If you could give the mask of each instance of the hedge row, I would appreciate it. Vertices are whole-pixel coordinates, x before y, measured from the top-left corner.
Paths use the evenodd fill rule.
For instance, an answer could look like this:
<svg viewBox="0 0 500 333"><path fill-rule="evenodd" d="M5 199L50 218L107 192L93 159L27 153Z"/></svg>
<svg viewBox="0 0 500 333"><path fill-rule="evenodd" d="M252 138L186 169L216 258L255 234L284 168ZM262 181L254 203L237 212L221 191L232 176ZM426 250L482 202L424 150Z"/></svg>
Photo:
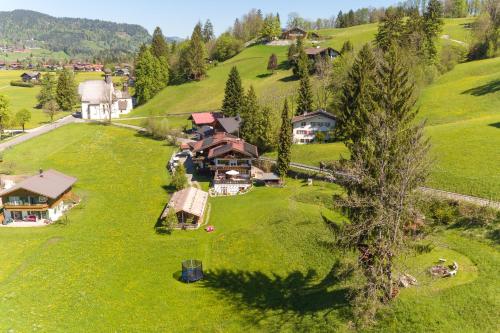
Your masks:
<svg viewBox="0 0 500 333"><path fill-rule="evenodd" d="M19 80L15 81L11 81L10 84L11 86L26 87L34 87L34 84L29 82L26 82Z"/></svg>

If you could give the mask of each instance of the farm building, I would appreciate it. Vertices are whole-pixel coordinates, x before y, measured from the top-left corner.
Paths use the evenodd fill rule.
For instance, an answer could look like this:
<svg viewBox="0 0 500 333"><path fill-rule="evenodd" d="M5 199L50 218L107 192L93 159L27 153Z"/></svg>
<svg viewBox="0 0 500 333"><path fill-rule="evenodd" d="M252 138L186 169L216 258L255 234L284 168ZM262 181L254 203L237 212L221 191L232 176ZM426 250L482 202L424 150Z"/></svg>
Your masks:
<svg viewBox="0 0 500 333"><path fill-rule="evenodd" d="M26 72L22 74L20 76L23 82L35 82L40 80L41 74L40 72Z"/></svg>
<svg viewBox="0 0 500 333"><path fill-rule="evenodd" d="M73 186L77 179L54 170L50 170L44 171L40 170L39 174L25 179L15 185L11 186L0 193L4 209L3 213L6 221L24 221L37 222L41 220L55 221L61 217L73 204L74 197L71 191Z"/></svg>
<svg viewBox="0 0 500 333"><path fill-rule="evenodd" d="M299 39L303 39L307 38L308 32L300 28L296 27L288 30L283 31L281 38L284 39L292 40Z"/></svg>
<svg viewBox="0 0 500 333"><path fill-rule="evenodd" d="M332 48L328 47L321 47L317 46L319 47L307 48L304 50L307 55L309 59L315 60L317 57L328 58L332 59L340 55L340 52L339 52Z"/></svg>
<svg viewBox="0 0 500 333"><path fill-rule="evenodd" d="M175 192L172 196L168 204L161 215L161 219L164 220L171 209L175 211L179 225L176 227L189 228L197 228L203 221L208 198L208 193L199 189L192 187L191 187Z"/></svg>

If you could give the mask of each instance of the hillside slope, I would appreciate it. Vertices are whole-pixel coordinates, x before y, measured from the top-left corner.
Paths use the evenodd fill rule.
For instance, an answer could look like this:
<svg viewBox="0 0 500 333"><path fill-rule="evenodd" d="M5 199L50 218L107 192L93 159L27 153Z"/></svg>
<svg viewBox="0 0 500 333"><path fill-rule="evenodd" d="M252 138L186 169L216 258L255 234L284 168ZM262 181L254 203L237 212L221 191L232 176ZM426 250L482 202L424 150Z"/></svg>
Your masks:
<svg viewBox="0 0 500 333"><path fill-rule="evenodd" d="M427 185L446 190L500 200L500 58L496 58L457 65L454 70L442 76L433 84L425 88L418 102L420 110L419 120L427 120L426 133L432 142L431 156L433 163ZM322 161L334 160L341 154L346 155L347 151L341 142L328 144L300 146L296 144L292 149L292 161L317 165ZM269 156L276 156L272 152Z"/></svg>
<svg viewBox="0 0 500 333"><path fill-rule="evenodd" d="M292 78L291 70L286 67L287 46L270 46L260 45L247 48L233 58L216 66L208 71L208 78L199 82L194 82L173 86L169 86L147 103L133 111L129 116L144 116L150 114L168 114L198 112L219 109L224 95L224 88L230 68L234 65L238 67L244 86L248 88L250 84L254 85L260 98L266 99L291 95L298 82ZM320 35L331 37L320 44L333 47L339 49L345 41L350 40L357 50L364 44L371 42L377 30L377 24L368 24L342 29L330 29L320 30ZM452 39L465 40L469 32L466 25L472 21L468 19L447 19L442 32ZM268 59L273 52L279 57L280 68L273 76L266 69Z"/></svg>
<svg viewBox="0 0 500 333"><path fill-rule="evenodd" d="M206 111L220 108L224 94L225 81L232 66L237 66L245 88L253 85L260 97L267 95L274 95L280 97L293 91L296 84L292 77L292 71L284 68L286 59L287 47L279 46L268 46L261 45L248 48L233 58L209 70L207 79L197 82L193 82L167 87L146 104L135 109L129 116L144 116L150 114L170 114ZM277 55L281 69L272 76L266 68L269 56L273 53Z"/></svg>
<svg viewBox="0 0 500 333"><path fill-rule="evenodd" d="M147 42L150 38L148 31L139 25L127 24L120 24L106 21L76 18L58 18L34 11L24 10L15 10L10 12L0 12L0 41L9 44L25 45L29 40L29 43L55 52L62 51L71 56L90 56L95 55L102 51L131 54L137 50L142 43Z"/></svg>

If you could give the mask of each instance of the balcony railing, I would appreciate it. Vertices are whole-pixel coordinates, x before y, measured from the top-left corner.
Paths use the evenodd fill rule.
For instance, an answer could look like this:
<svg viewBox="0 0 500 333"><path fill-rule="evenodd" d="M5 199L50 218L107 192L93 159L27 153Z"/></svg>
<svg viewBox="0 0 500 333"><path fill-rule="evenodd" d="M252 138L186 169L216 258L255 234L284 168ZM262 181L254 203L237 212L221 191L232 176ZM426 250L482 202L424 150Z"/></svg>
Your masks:
<svg viewBox="0 0 500 333"><path fill-rule="evenodd" d="M249 179L226 179L220 178L222 179L214 179L213 182L215 184L240 184L244 185L251 184L251 180Z"/></svg>
<svg viewBox="0 0 500 333"><path fill-rule="evenodd" d="M33 202L18 200L14 200L16 201L11 201L5 202L3 203L4 207L9 207L7 206L19 208L25 207L30 208L43 208L48 207L48 203Z"/></svg>

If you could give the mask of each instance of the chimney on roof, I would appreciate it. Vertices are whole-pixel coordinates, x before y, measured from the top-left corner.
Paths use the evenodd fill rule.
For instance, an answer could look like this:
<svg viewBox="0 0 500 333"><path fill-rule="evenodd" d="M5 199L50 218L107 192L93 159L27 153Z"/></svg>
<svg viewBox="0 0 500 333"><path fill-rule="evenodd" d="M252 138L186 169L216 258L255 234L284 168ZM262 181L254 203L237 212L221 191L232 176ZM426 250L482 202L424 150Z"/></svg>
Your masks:
<svg viewBox="0 0 500 333"><path fill-rule="evenodd" d="M43 170L41 167L39 170L39 176L42 177L43 177Z"/></svg>

